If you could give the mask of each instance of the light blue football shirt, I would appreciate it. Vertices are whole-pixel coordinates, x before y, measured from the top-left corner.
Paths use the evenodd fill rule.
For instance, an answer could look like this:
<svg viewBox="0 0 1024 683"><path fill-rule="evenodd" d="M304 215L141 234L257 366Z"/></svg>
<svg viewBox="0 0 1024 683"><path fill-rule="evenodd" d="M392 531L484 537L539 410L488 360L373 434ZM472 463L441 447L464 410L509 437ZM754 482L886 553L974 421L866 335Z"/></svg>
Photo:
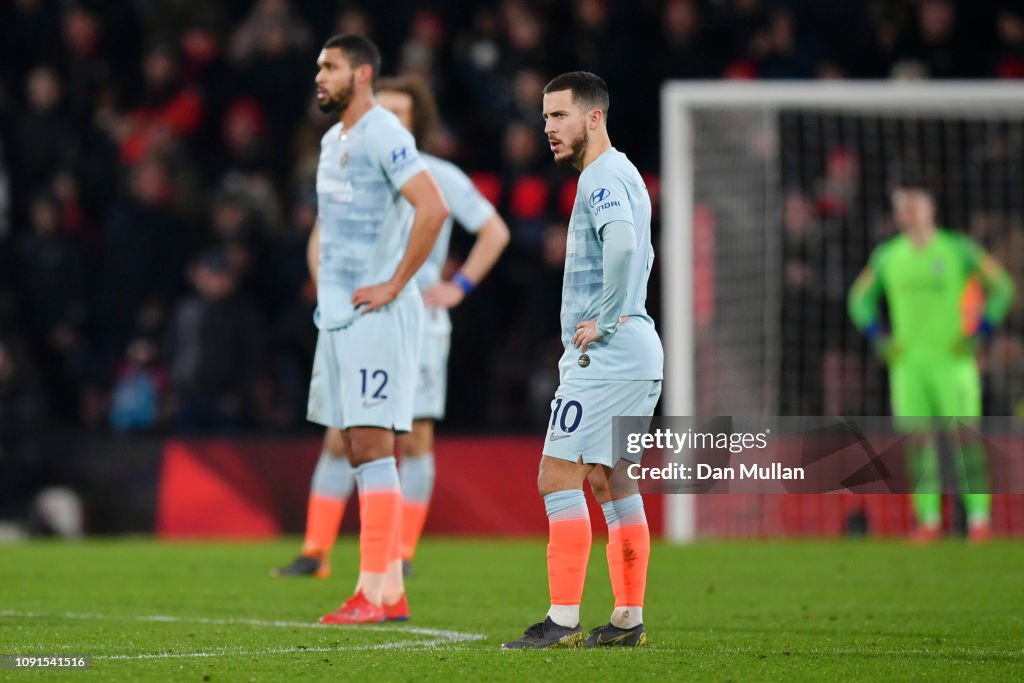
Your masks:
<svg viewBox="0 0 1024 683"><path fill-rule="evenodd" d="M318 306L314 319L320 329L338 329L348 326L360 313L351 305L351 297L358 288L388 281L393 275L405 252L415 210L400 194L402 186L426 167L416 148L414 139L394 115L382 107L375 106L362 116L349 131L340 122L327 131L321 142L321 153L317 173L317 193L320 236L317 286ZM398 296L419 296L415 283L411 280Z"/></svg>
<svg viewBox="0 0 1024 683"><path fill-rule="evenodd" d="M424 153L422 157L436 181L448 205L450 214L443 224L435 245L424 264L415 275L416 284L422 292L441 282L443 268L448 255L453 222L457 221L468 233L475 234L495 212L493 205L477 190L468 176L455 165L447 161ZM429 329L437 333L451 332L450 318L446 309L430 309L427 313L427 324Z"/></svg>
<svg viewBox="0 0 1024 683"><path fill-rule="evenodd" d="M580 177L568 233L561 308L562 341L565 350L559 363L560 379L654 380L663 379L663 350L653 321L646 311L647 284L654 258L651 236L651 203L647 188L639 172L624 154L612 148L602 154L584 169ZM604 280L602 228L613 222L619 223L611 229L633 229L636 247L629 268L625 302L619 315L629 317L615 332L590 345L587 353L591 361L586 368L579 365L580 352L571 342L580 321L599 318Z"/></svg>

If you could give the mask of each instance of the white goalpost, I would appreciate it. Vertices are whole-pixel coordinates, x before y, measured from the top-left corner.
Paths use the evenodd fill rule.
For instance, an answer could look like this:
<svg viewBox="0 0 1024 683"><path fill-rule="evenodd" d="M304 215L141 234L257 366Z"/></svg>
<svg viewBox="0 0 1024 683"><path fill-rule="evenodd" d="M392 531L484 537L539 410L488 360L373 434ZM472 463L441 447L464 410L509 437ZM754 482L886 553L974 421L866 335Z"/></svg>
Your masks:
<svg viewBox="0 0 1024 683"><path fill-rule="evenodd" d="M1024 86L1003 82L891 82L667 82L661 90L662 222L658 252L662 281L661 332L665 350L664 416L764 414L769 415L886 414L887 407L884 375L845 318L844 292L877 243L894 232L888 209L888 186L901 164L927 169L935 184L940 223L970 233L1018 276L1024 269ZM998 414L1024 404L1024 342L1017 357L1013 351L988 361L989 403ZM699 500L689 494L666 497L666 537L683 543L702 535ZM757 507L747 520L737 520L730 528L756 533ZM1024 326L1011 321L1006 333L1012 348Z"/></svg>

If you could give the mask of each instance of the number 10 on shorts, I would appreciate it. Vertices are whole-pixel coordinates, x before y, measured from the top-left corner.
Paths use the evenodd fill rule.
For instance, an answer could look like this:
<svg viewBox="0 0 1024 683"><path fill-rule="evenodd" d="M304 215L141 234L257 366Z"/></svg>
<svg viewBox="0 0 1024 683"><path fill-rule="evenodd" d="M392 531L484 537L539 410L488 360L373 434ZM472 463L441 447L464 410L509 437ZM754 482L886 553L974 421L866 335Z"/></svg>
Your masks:
<svg viewBox="0 0 1024 683"><path fill-rule="evenodd" d="M556 398L555 404L553 408L550 427L553 432L557 424L563 433L572 433L578 428L583 414L583 409L580 403L576 400L572 400L565 402L563 407L563 398Z"/></svg>

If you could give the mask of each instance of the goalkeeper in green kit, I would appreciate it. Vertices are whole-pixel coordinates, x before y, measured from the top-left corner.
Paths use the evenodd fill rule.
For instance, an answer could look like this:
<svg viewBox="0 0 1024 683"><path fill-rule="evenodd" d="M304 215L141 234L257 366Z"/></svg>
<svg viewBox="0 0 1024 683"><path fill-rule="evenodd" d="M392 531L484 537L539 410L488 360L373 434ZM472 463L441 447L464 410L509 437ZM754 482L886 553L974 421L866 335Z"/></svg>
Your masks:
<svg viewBox="0 0 1024 683"><path fill-rule="evenodd" d="M893 215L901 233L878 246L850 290L848 302L851 318L889 367L892 411L899 429L910 433L908 463L916 491L912 497L917 526L913 538L924 543L939 538L941 531L941 483L933 420L910 420L898 418L948 417L981 417L980 373L975 357L976 344L989 337L1008 312L1014 295L1013 281L996 260L967 236L936 227L934 197L924 181L907 177L892 192ZM984 541L990 536L990 504L983 444L976 440L957 440L953 431L953 446L958 449L956 462L971 541ZM963 302L968 283L975 278L983 285L985 305L980 320L964 321ZM891 330L887 332L881 325L878 300L886 296Z"/></svg>

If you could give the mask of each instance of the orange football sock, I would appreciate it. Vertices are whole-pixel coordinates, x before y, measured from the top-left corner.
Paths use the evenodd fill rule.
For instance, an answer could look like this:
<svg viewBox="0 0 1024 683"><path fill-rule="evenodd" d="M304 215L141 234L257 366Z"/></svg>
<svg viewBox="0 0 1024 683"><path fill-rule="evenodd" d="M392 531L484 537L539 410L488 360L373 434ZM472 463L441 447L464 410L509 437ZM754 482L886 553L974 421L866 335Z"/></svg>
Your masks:
<svg viewBox="0 0 1024 683"><path fill-rule="evenodd" d="M361 518L360 541L360 570L369 573L385 573L393 551L394 536L399 527L401 515L401 502L400 495L396 489L392 492L378 491L367 493L360 493L360 512Z"/></svg>
<svg viewBox="0 0 1024 683"><path fill-rule="evenodd" d="M606 554L613 593L617 606L620 599L624 599L625 592L624 585L624 563L622 549L622 537L621 530L616 527L608 529L608 542L606 548Z"/></svg>
<svg viewBox="0 0 1024 683"><path fill-rule="evenodd" d="M592 539L590 520L582 490L575 489L555 492L544 497L549 521L549 543L547 547L547 559L551 605L578 606L581 602Z"/></svg>
<svg viewBox="0 0 1024 683"><path fill-rule="evenodd" d="M398 527L394 531L388 554L389 559L382 591L382 603L386 605L394 605L404 594L404 581L402 569L401 546L401 539L404 520L400 514Z"/></svg>
<svg viewBox="0 0 1024 683"><path fill-rule="evenodd" d="M616 607L638 608L643 606L650 551L650 536L641 495L635 494L625 498L604 503L602 507L608 527L609 538L606 552L609 566L609 571Z"/></svg>
<svg viewBox="0 0 1024 683"><path fill-rule="evenodd" d="M409 561L413 559L417 545L425 523L429 508L428 504L404 500L402 508L401 543L401 559Z"/></svg>
<svg viewBox="0 0 1024 683"><path fill-rule="evenodd" d="M360 536L360 560L361 584L365 597L373 604L381 604L385 578L392 556L396 554L401 521L401 495L399 489L397 468L394 457L390 456L363 464L356 469L356 481L359 493L361 523Z"/></svg>
<svg viewBox="0 0 1024 683"><path fill-rule="evenodd" d="M328 557L335 541L342 521L347 499L339 499L311 493L308 502L305 540L302 550L303 555L315 556L321 559Z"/></svg>
<svg viewBox="0 0 1024 683"><path fill-rule="evenodd" d="M365 594L374 590L374 586L380 585L382 604L387 605L394 605L404 594L404 580L399 537L402 529L396 529L395 537L390 545L388 554L389 560L383 579L377 574L367 574L366 570L361 570L357 582L355 592L361 592Z"/></svg>
<svg viewBox="0 0 1024 683"><path fill-rule="evenodd" d="M622 583L621 594L616 590L616 607L624 606L639 607L644 606L644 600L650 552L650 538L648 526L646 520L639 524L621 527L619 531L621 538Z"/></svg>

